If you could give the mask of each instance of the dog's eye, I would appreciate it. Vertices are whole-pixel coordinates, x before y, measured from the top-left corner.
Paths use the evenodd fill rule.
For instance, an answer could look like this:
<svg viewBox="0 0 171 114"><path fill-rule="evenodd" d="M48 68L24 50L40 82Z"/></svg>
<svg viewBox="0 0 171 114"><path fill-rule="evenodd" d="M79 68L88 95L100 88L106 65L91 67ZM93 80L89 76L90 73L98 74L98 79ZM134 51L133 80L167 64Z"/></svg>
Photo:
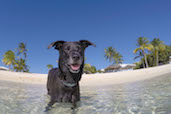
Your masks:
<svg viewBox="0 0 171 114"><path fill-rule="evenodd" d="M76 50L79 51L80 49L79 45L78 47L77 45Z"/></svg>

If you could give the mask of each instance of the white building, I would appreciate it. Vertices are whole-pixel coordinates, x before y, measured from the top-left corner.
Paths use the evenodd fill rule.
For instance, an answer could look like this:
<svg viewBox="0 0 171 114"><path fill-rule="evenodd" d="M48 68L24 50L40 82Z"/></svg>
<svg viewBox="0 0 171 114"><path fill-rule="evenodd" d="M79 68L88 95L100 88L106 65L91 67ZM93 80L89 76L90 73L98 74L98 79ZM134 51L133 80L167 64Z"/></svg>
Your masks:
<svg viewBox="0 0 171 114"><path fill-rule="evenodd" d="M9 71L9 69L5 67L1 66L0 65L0 70Z"/></svg>
<svg viewBox="0 0 171 114"><path fill-rule="evenodd" d="M121 67L120 70L123 71L133 70L136 66L135 64L120 64Z"/></svg>
<svg viewBox="0 0 171 114"><path fill-rule="evenodd" d="M133 70L136 65L134 64L120 64L116 65L111 65L108 67L104 69L103 68L104 72L117 72L124 71ZM102 70L101 70L101 71L102 71Z"/></svg>

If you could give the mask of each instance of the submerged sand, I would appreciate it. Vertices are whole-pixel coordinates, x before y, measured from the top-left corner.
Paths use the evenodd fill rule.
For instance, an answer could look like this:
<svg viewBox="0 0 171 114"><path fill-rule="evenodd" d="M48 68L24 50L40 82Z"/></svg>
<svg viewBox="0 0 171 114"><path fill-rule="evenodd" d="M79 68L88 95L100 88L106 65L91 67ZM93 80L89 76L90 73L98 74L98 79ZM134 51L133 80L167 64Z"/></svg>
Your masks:
<svg viewBox="0 0 171 114"><path fill-rule="evenodd" d="M167 64L169 65L166 65L155 67L144 69L128 71L119 72L111 73L90 74L83 74L80 84L82 86L99 86L117 84L131 82L132 82L149 79L154 77L161 76L168 74L171 76L171 64ZM47 74L42 74L26 73L22 73L6 71L0 71L0 80L3 81L8 81L22 83L39 84L43 84L45 85L47 81Z"/></svg>

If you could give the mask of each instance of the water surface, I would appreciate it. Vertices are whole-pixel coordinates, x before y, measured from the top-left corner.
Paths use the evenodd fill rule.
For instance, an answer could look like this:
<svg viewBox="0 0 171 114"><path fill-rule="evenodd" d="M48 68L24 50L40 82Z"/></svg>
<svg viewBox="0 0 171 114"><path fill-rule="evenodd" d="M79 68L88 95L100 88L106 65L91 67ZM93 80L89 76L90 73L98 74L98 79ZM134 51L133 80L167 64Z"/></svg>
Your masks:
<svg viewBox="0 0 171 114"><path fill-rule="evenodd" d="M77 103L77 108L74 110L71 109L72 105L68 103L56 103L53 107L49 112L43 112L46 106L49 101L49 97L46 90L46 85L34 85L30 84L14 83L10 82L0 81L0 114L59 114L94 114L98 113L103 114L113 114L117 113L124 114L138 114L136 113L143 114L167 114L171 112L171 74L161 76L157 77L143 81L137 81L139 82L121 84L115 85L96 87L81 86L81 101Z"/></svg>

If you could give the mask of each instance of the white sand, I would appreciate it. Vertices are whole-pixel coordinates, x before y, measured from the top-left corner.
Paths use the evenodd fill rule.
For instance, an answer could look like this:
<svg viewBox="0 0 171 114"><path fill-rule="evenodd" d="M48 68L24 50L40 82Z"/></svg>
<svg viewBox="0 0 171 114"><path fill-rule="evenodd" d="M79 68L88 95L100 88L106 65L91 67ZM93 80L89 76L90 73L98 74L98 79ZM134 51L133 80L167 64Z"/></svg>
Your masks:
<svg viewBox="0 0 171 114"><path fill-rule="evenodd" d="M159 76L161 76L166 74L170 74L171 77L171 64L167 64L169 65L165 65L151 68L146 69L142 69L138 70L128 71L113 73L94 74L84 74L82 77L80 84L82 86L96 86L116 84L124 83L129 82L133 82L148 79ZM0 80L3 81L9 81L23 83L40 84L44 84L45 86L47 79L47 74L40 74L26 73L22 73L6 71L0 71Z"/></svg>

